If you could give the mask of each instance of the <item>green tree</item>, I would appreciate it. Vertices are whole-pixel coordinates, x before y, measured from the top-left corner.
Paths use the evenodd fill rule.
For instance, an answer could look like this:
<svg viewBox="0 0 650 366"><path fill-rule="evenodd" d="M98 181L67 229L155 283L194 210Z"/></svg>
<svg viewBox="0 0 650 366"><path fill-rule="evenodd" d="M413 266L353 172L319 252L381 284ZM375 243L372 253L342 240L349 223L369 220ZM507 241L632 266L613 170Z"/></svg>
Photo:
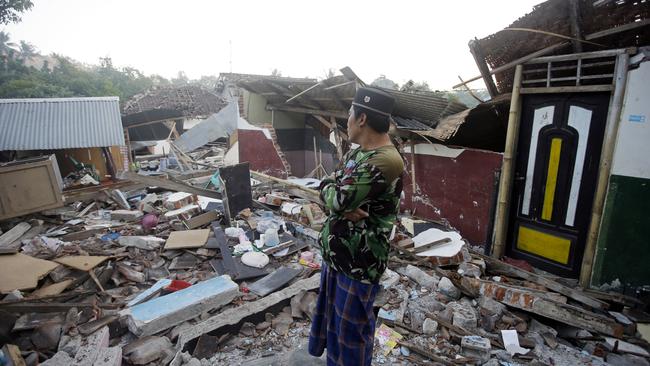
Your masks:
<svg viewBox="0 0 650 366"><path fill-rule="evenodd" d="M33 6L32 0L0 0L0 24L6 24L18 22L21 20L21 13L31 9Z"/></svg>

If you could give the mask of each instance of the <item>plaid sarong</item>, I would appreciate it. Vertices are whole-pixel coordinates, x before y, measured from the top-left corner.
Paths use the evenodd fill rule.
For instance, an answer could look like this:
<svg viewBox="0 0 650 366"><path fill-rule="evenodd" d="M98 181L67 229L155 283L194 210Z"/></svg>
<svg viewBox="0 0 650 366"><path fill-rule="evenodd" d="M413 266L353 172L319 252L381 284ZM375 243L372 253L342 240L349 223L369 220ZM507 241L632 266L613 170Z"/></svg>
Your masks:
<svg viewBox="0 0 650 366"><path fill-rule="evenodd" d="M378 292L379 284L365 284L350 278L336 271L323 262L320 291L315 312L312 318L312 324L309 342L309 353L319 358L327 347L327 366L371 365L375 326L375 315L373 311L373 303Z"/></svg>

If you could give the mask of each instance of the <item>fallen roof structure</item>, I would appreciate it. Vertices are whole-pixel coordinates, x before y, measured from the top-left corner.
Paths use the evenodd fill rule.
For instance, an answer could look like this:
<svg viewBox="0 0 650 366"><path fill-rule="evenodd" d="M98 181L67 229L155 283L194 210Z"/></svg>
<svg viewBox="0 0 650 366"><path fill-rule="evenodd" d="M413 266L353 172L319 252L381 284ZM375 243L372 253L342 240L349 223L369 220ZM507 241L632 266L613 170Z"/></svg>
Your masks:
<svg viewBox="0 0 650 366"><path fill-rule="evenodd" d="M118 146L124 145L124 137L121 125L118 97L92 97L88 98L45 98L23 99L0 99L0 151L7 150L39 150Z"/></svg>

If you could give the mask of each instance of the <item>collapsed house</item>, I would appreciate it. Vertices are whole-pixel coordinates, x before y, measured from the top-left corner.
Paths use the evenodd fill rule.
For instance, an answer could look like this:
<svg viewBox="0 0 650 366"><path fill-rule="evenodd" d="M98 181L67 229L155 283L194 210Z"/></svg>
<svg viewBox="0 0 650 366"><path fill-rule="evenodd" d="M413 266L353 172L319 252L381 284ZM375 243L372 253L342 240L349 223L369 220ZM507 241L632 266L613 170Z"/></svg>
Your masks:
<svg viewBox="0 0 650 366"><path fill-rule="evenodd" d="M11 163L0 168L1 204L0 218L5 219L63 205L62 190L74 195L75 188L108 183L116 179L118 172L129 169L129 159L121 126L118 98L114 97L94 98L5 99L0 101L0 150Z"/></svg>
<svg viewBox="0 0 650 366"><path fill-rule="evenodd" d="M549 0L515 22L510 29L470 43L481 77L493 98L471 109L434 93L417 94L388 90L397 100L391 133L406 161L404 197L391 245L390 263L377 298L378 318L373 364L445 364L646 365L650 359L647 256L648 163L644 157L648 135L646 116L649 79L647 2ZM325 361L305 356L305 344L319 283L319 233L326 216L316 190L320 178L330 173L348 149L346 118L356 88L366 84L347 67L338 76L323 80L223 73L215 90L192 87L154 89L124 103L121 122L133 168L116 170L118 180L64 195L60 203L34 208L0 224L0 292L6 294L0 302L2 355L16 364L160 364L183 365L236 364L321 364ZM572 43L530 29L570 35L579 40ZM37 182L26 180L7 187L34 191ZM13 172L14 161L0 168Z"/></svg>

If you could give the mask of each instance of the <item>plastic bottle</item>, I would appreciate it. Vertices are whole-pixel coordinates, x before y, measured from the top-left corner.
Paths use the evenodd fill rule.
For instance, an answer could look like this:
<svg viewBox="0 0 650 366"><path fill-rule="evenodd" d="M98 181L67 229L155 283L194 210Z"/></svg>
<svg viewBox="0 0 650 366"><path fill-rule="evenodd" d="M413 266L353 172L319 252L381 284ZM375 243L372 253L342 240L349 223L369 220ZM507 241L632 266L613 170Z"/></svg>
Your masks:
<svg viewBox="0 0 650 366"><path fill-rule="evenodd" d="M267 229L264 235L264 238L266 246L272 247L278 245L279 243L279 237L276 229L270 228L268 229Z"/></svg>

